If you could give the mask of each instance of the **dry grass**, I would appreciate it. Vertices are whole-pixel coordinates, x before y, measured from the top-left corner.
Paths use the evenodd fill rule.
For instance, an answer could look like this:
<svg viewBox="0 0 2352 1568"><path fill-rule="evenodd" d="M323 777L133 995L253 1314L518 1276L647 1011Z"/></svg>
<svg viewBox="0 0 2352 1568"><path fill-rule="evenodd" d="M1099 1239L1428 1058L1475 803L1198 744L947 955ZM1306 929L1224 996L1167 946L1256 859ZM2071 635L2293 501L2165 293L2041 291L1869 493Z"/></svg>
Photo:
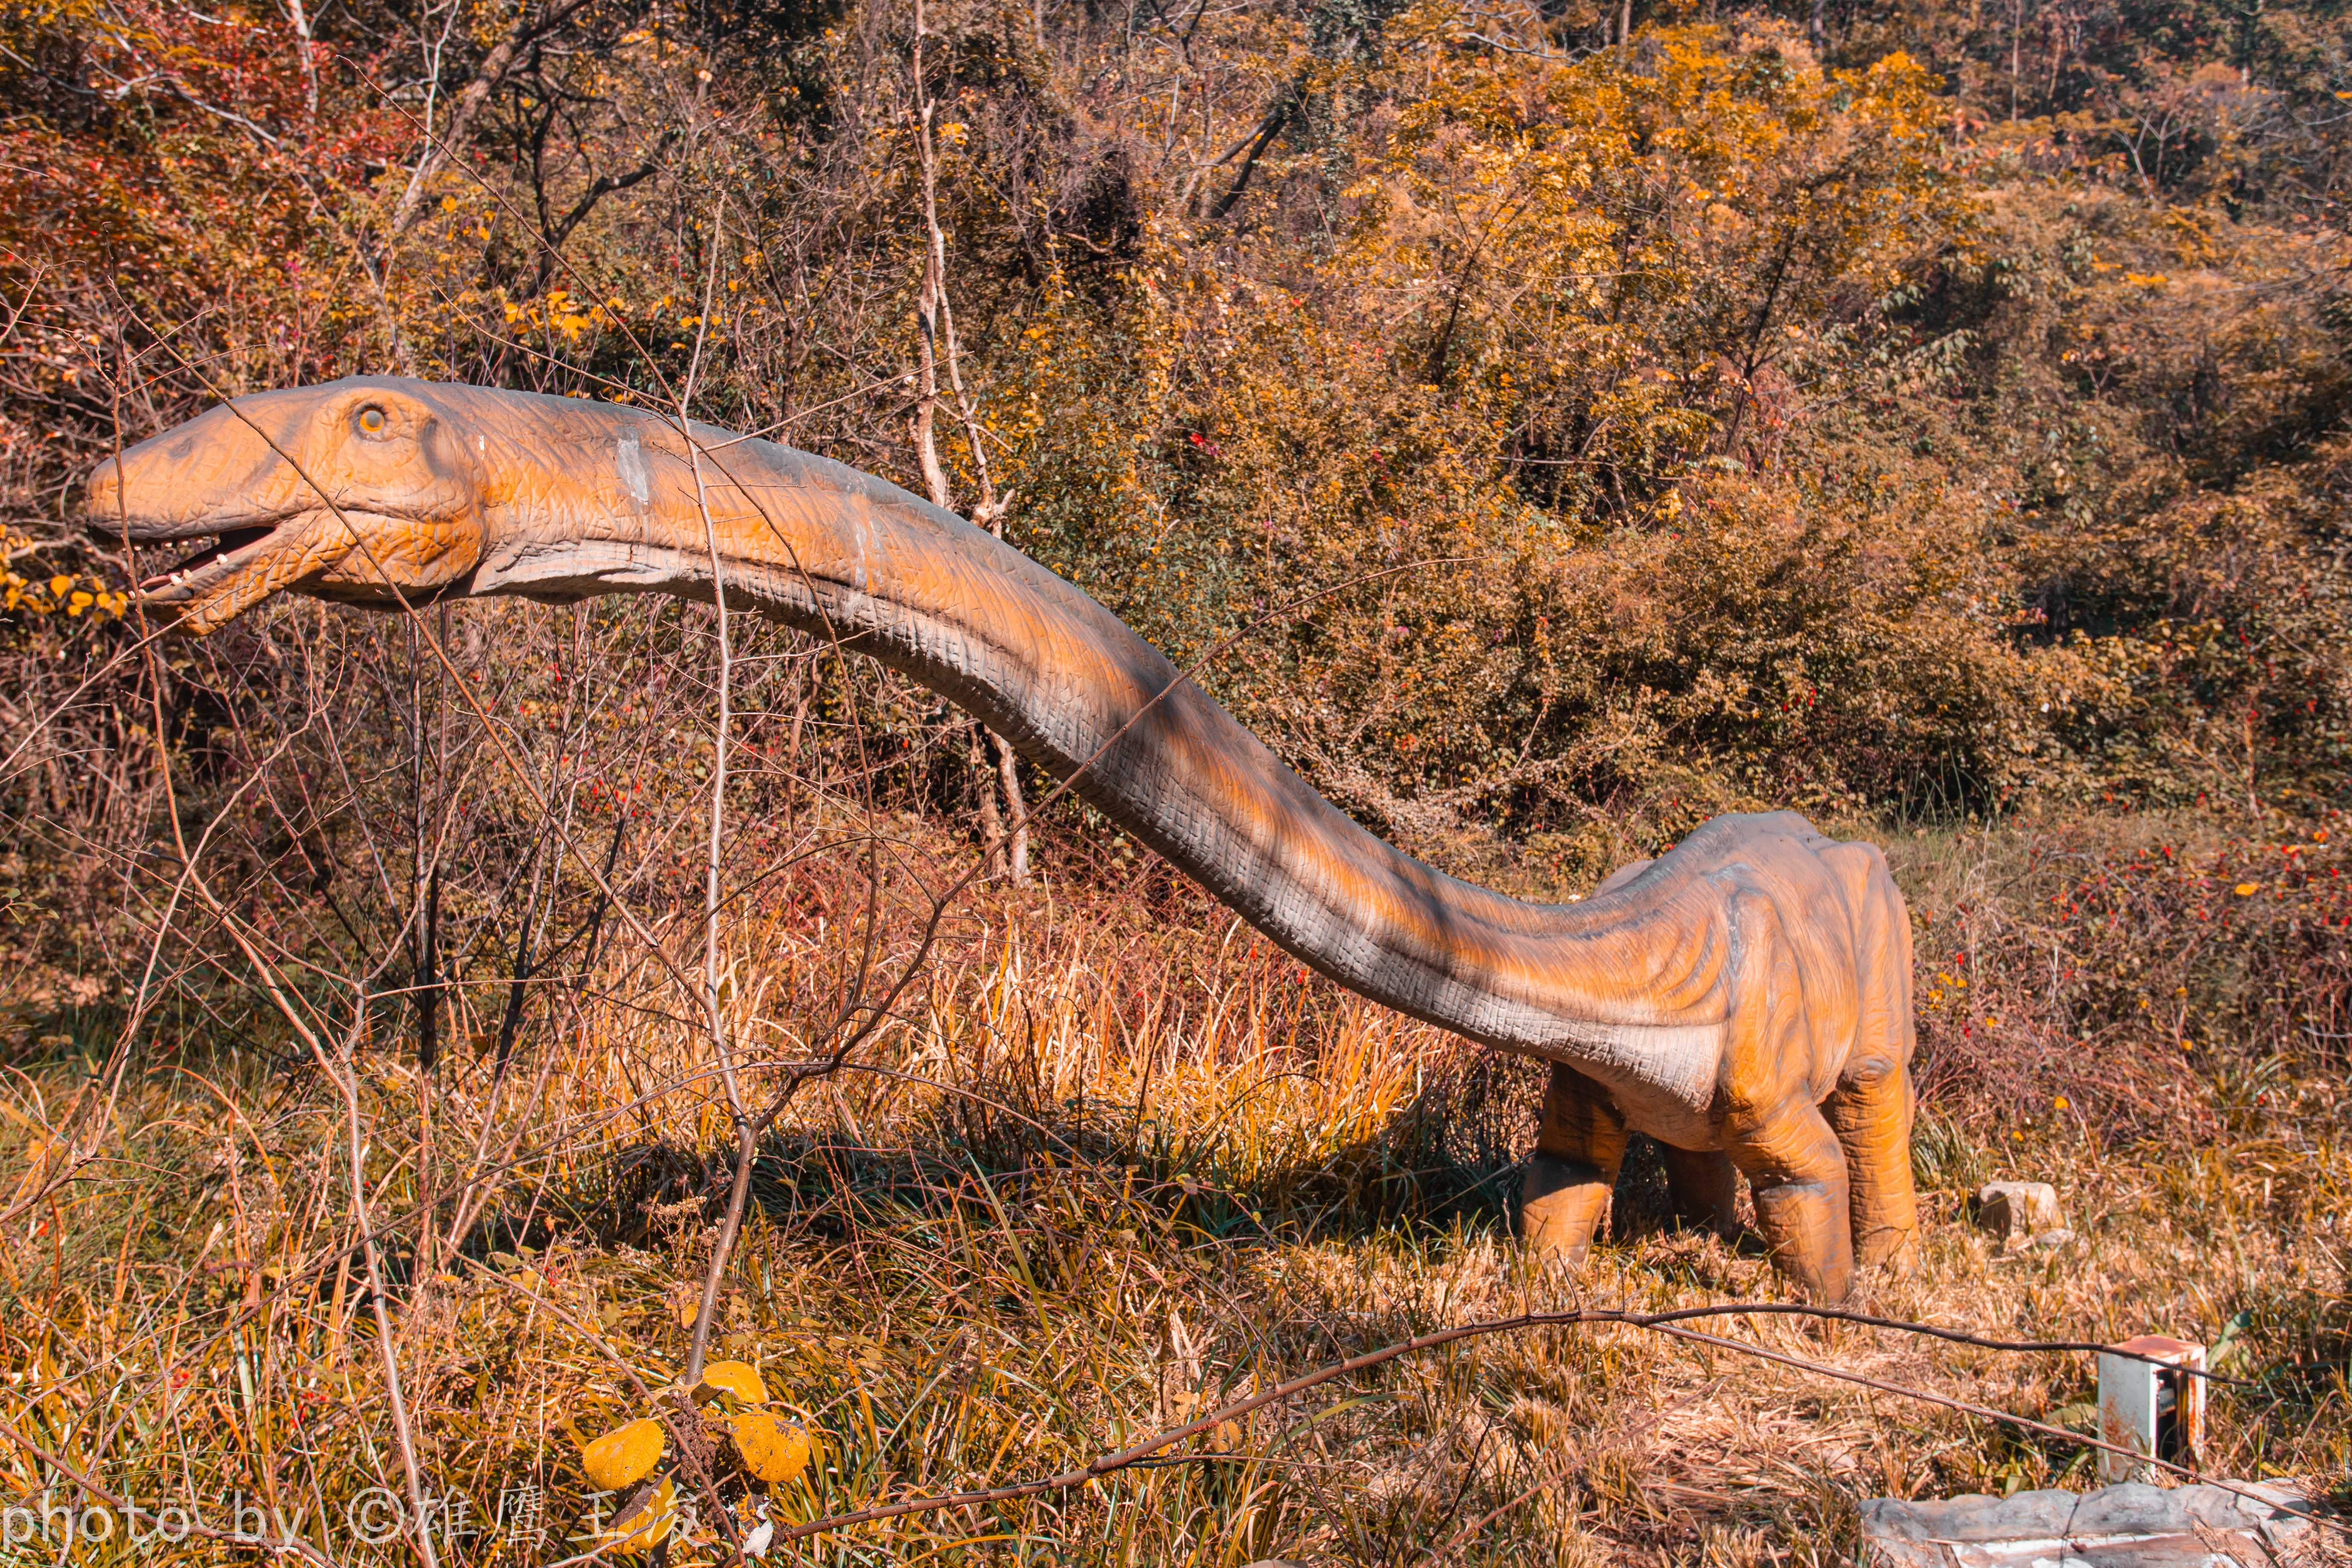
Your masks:
<svg viewBox="0 0 2352 1568"><path fill-rule="evenodd" d="M723 1297L722 1349L753 1362L825 1440L825 1463L771 1505L787 1521L1051 1472L1295 1372L1446 1323L1574 1302L1649 1308L1780 1293L1759 1255L1667 1227L1654 1168L1630 1173L1612 1237L1579 1278L1531 1269L1507 1242L1511 1161L1530 1131L1538 1076L1336 994L1192 897L1080 897L1063 888L983 899L859 1069L803 1092L762 1150L753 1216ZM2087 1482L2086 1454L1918 1405L1623 1328L1496 1336L1328 1386L1168 1462L1022 1503L915 1516L826 1535L788 1550L833 1562L1346 1563L1850 1562L1855 1499ZM128 1075L100 1117L110 1014L67 1007L12 1078L5 1150L20 1197L59 1173L52 1133L84 1128L76 1179L12 1217L5 1242L6 1419L22 1436L142 1503L192 1500L219 1524L244 1500L268 1504L341 1563L415 1561L410 1548L356 1541L346 1514L366 1487L401 1485L339 1166L340 1100L317 1074L256 1042L195 1047ZM551 1542L581 1516L578 1447L676 1379L688 1342L677 1309L701 1276L730 1145L724 1108L656 971L616 972L494 1097L488 1061L461 1057L429 1085L390 1047L360 1055L370 1173L423 1470L481 1532L445 1541L445 1563L535 1563L562 1555L488 1525L519 1486L543 1488ZM2235 1321L2231 1371L2256 1381L2215 1390L2214 1471L2336 1485L2348 1466L2344 1212L2352 1177L2336 1086L2273 1072L2266 1105L2167 1059L2213 1115L2193 1143L2052 1113L1991 1136L1954 1040L1929 1031L1941 1087L1917 1143L1931 1223L1919 1271L1867 1282L1871 1310L2024 1337L2106 1338L2157 1328L2215 1341ZM2084 1357L2012 1357L1864 1331L1764 1321L1732 1331L1793 1352L2043 1419L2088 1396ZM738 933L730 999L736 1037L790 1058L833 959L790 900ZM2059 1255L2003 1258L1964 1222L1974 1184L2005 1174L2055 1180L2083 1240ZM2021 843L1983 837L1900 845L1915 897L1929 911ZM19 1447L5 1460L8 1492L37 1499L58 1473ZM446 1235L466 1190L480 1212L454 1253L418 1258L419 1229ZM251 1549L190 1542L172 1561L250 1560ZM707 1533L670 1562L723 1561ZM136 1561L121 1541L81 1560Z"/></svg>

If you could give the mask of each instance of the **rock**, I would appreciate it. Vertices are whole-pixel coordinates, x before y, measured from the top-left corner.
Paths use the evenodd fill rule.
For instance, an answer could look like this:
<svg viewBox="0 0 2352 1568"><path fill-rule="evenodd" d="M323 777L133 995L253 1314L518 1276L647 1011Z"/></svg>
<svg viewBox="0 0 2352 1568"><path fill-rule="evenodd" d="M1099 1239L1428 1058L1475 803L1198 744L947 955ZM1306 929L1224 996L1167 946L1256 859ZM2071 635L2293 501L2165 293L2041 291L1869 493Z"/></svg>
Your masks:
<svg viewBox="0 0 2352 1568"><path fill-rule="evenodd" d="M2023 1244L2040 1233L2057 1229L2064 1224L2053 1187L2047 1183L2000 1182L1986 1184L1979 1194L1978 1224L2011 1247Z"/></svg>
<svg viewBox="0 0 2352 1568"><path fill-rule="evenodd" d="M2027 1491L2006 1499L1978 1496L1917 1502L1876 1499L1861 1506L1864 1562L1873 1568L1948 1568L1957 1562L1973 1568L2005 1568L2063 1562L2070 1568L2210 1568L2233 1561L2247 1563L2274 1561L2287 1544L2312 1527L2298 1514L2308 1508L2301 1494L2272 1486L2242 1485L2251 1498L2210 1484L2164 1489L2128 1483L2082 1494L2055 1490Z"/></svg>

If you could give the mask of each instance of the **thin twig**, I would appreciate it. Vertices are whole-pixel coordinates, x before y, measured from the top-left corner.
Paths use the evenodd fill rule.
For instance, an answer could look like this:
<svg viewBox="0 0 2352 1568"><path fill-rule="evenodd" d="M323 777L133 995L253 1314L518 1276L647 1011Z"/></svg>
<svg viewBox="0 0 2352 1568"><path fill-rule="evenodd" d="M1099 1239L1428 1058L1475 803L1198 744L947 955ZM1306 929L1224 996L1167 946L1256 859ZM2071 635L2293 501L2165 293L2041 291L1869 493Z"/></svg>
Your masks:
<svg viewBox="0 0 2352 1568"><path fill-rule="evenodd" d="M700 1381L721 1282L743 1219L759 1135L748 1116L728 1040L720 988L720 911L732 660L723 564L696 442L686 444L712 574L718 660L714 746L706 864L704 924L704 984L709 1037L728 1102L737 1149L728 1208L705 1271L685 1374L688 1386ZM700 369L723 240L724 202L714 215L709 266L704 287L695 350L677 407L680 427L690 427L690 405Z"/></svg>

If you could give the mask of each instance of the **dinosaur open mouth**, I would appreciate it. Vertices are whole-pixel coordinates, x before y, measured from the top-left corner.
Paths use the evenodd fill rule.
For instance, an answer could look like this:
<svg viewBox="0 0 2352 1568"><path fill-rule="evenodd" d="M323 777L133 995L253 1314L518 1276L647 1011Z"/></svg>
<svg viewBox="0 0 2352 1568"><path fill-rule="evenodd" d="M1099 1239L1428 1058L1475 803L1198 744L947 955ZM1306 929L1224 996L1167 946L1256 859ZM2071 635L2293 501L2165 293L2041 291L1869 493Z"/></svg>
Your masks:
<svg viewBox="0 0 2352 1568"><path fill-rule="evenodd" d="M210 543L165 572L144 578L140 584L141 593L152 595L192 585L192 580L214 568L233 568L243 563L238 558L268 539L278 530L275 524L230 529L218 534Z"/></svg>

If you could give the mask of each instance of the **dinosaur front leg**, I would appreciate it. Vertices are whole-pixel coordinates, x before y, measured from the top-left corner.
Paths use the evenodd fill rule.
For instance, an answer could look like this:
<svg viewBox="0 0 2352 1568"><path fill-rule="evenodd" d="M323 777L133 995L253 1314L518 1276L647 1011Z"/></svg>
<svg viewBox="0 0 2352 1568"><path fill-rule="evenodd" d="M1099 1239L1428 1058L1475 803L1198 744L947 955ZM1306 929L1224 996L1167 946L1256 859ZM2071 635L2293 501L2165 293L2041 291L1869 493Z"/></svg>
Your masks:
<svg viewBox="0 0 2352 1568"><path fill-rule="evenodd" d="M1883 1063L1849 1075L1823 1109L1843 1151L1851 1188L1851 1226L1856 1258L1864 1268L1888 1262L1901 1270L1916 1259L1918 1224L1910 1150L1914 1100L1907 1069L1899 1063Z"/></svg>
<svg viewBox="0 0 2352 1568"><path fill-rule="evenodd" d="M1582 1258L1599 1225L1606 1215L1627 1140L1627 1128L1599 1085L1562 1064L1554 1064L1535 1151L1527 1166L1520 1225L1521 1239L1534 1250L1573 1262Z"/></svg>
<svg viewBox="0 0 2352 1568"><path fill-rule="evenodd" d="M1847 1298L1853 1276L1853 1247L1849 1226L1848 1178L1844 1155L1836 1135L1818 1107L1796 1099L1754 1119L1737 1118L1727 1127L1731 1158L1751 1184L1759 1225L1776 1264L1816 1301L1833 1304Z"/></svg>
<svg viewBox="0 0 2352 1568"><path fill-rule="evenodd" d="M1661 1143L1661 1150L1674 1208L1686 1222L1726 1238L1736 1230L1736 1168L1727 1154L1719 1151L1689 1151Z"/></svg>

